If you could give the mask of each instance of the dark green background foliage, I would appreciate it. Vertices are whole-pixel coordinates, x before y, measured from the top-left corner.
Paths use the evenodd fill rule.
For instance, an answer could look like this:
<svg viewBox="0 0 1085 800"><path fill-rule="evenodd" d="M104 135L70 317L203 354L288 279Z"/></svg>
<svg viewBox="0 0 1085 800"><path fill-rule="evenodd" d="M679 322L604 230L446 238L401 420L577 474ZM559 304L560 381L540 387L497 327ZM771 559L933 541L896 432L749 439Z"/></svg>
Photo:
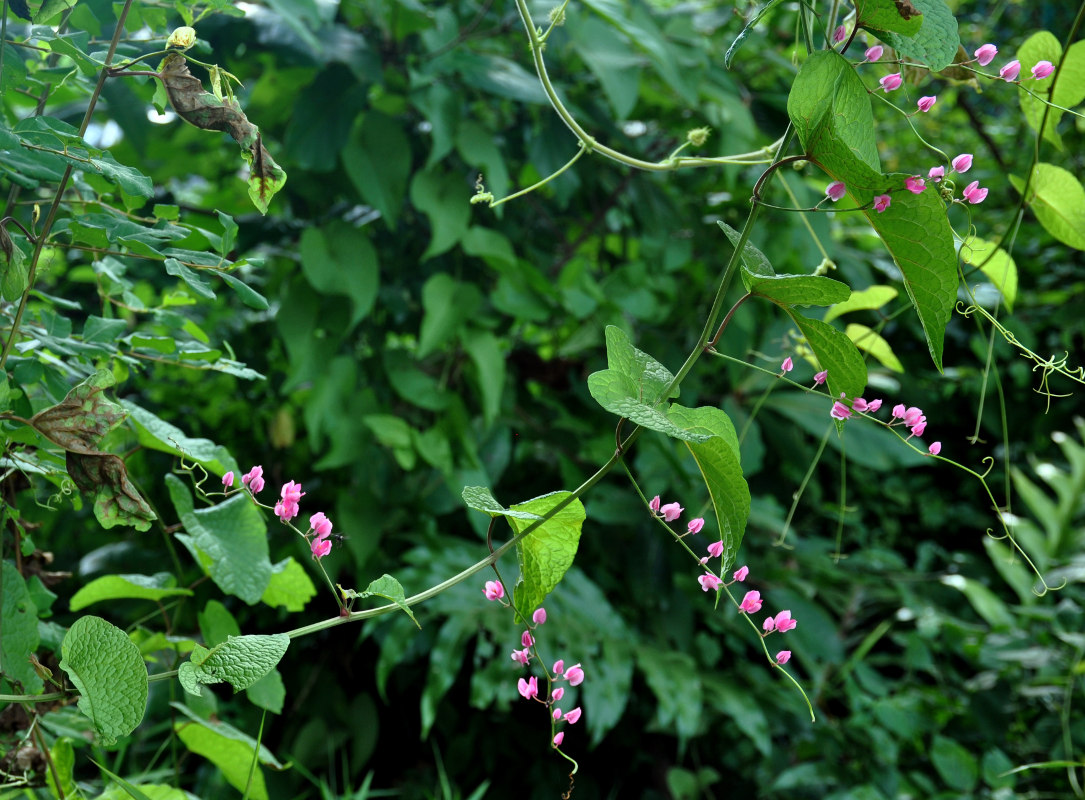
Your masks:
<svg viewBox="0 0 1085 800"><path fill-rule="evenodd" d="M513 3L271 0L200 19L194 55L239 77L238 100L290 180L263 217L249 203L235 143L222 134L149 121L154 83L144 76L107 80L88 140L153 179L153 198L123 198L98 176L82 177L65 198L18 341L5 367L13 412L24 417L60 401L73 383L102 367L117 376L116 396L226 448L241 468L263 464L271 497L287 479L304 484L303 517L323 509L346 537L324 562L336 582L359 589L387 571L415 594L485 556L485 518L464 511L461 488L488 485L505 506L579 484L614 452L614 420L588 396L586 376L605 367L604 328L616 324L642 349L675 371L695 344L731 248L716 221L741 228L761 165L646 174L590 156L542 189L495 209L469 204L478 177L499 198L552 173L576 153L576 140L545 102ZM999 504L1017 516L1020 542L1057 592L1036 598L1030 571L988 532L1002 529L980 482L948 464L922 458L875 425L850 422L839 439L823 402L771 377L798 334L774 305L746 302L716 348L735 360L704 358L682 386L682 404L722 406L740 429L753 509L740 557L770 609L790 608L800 625L784 639L818 716L811 724L801 697L764 664L749 629L697 587L693 565L655 525L619 470L583 497L587 513L576 564L550 599L540 643L548 658L584 662L583 721L566 732L566 747L580 762L574 797L1066 797L1078 788L1063 768L1002 775L1020 764L1079 757L1085 738L1081 706L1085 437L1076 396L1045 401L1033 366L997 335L985 394L988 325L954 314L939 375L903 291L890 305L837 320L878 327L904 366L898 373L869 358L871 397L923 407L944 454L988 476ZM512 616L482 598L483 573L415 609L421 632L402 614L295 639L280 665L286 704L265 723L263 742L290 771L264 770L271 798L349 796L364 783L405 796L554 797L568 786L564 760L549 754L544 713L516 696ZM754 8L705 2L575 1L544 52L562 99L597 140L649 161L665 158L698 125L713 128L698 156L748 152L774 141L785 129L798 17L788 4L766 17L726 70L722 58ZM222 595L171 536L179 522L163 477L180 464L173 454L143 448L129 424L102 439L158 514L150 532L100 527L87 499L5 469L3 502L21 517L4 528L6 560L20 531L24 572L61 572L38 657L55 670L72 595L93 578L112 573L174 572L177 586L192 588L162 615L146 600L90 608L141 641L169 620L169 635L203 640L208 603L224 603L243 634L274 634L337 615L325 591L296 614ZM974 152L973 176L992 191L971 217L979 236L996 241L1012 224L1019 197L1004 176L1027 173L1033 153L1013 88L930 77L894 101L937 93L935 109L915 121L924 137L950 154ZM76 737L77 779L101 780L88 755L132 780L170 781L176 754L189 791L204 798L234 796L219 772L181 747L160 754L176 700L256 737L261 709L219 684L199 703L172 682L152 684L146 722L118 749L92 750ZM1026 212L1013 249L1021 284L1013 314L999 317L1033 351L1083 361L1082 255L1058 243ZM4 127L32 114L42 95L46 114L78 127L96 74L9 44L4 53ZM681 443L647 432L626 460L642 489L711 519L694 549L718 539L696 467ZM961 2L954 5L966 50L992 40L1007 58L1036 25L1064 36L1075 12L1063 3ZM807 220L852 289L899 284L896 267L859 215L812 215ZM268 303L208 272L186 275L155 259L118 256L121 218L149 228L178 214L174 247L240 263L232 274ZM780 273L811 273L823 259L800 215L767 210L752 238ZM889 107L873 104L884 170L923 173L934 162ZM57 175L4 165L5 212L29 226L34 202L48 209ZM182 19L167 4L135 3L127 41L120 57L152 51ZM102 52L115 26L114 3L82 0L65 19L79 51ZM1066 115L1060 126L1064 150L1042 145L1043 157L1082 175L1082 120ZM783 179L802 207L820 200L826 180L816 168L786 169ZM309 551L277 523L269 526L271 563ZM45 713L44 741L85 725L70 707ZM10 452L46 445L9 419ZM766 185L767 202L790 205L779 179ZM8 39L26 40L27 25L9 14ZM795 381L812 384L813 367L796 357ZM780 546L792 498L816 461ZM5 294L3 334L7 339L15 306ZM1051 392L1071 392L1080 386L1052 376ZM969 224L959 208L949 214L959 232Z"/></svg>

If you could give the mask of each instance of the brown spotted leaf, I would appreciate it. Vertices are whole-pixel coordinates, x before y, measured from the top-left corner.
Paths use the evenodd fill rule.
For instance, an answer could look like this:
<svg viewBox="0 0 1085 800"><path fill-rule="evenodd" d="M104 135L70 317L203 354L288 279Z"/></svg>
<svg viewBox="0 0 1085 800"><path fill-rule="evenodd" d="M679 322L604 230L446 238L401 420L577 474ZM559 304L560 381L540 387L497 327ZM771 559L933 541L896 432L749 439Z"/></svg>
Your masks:
<svg viewBox="0 0 1085 800"><path fill-rule="evenodd" d="M31 425L49 440L71 452L96 455L99 451L97 446L100 439L124 420L128 413L101 392L115 383L114 376L107 370L100 370L72 389L61 403L41 411L30 420Z"/></svg>
<svg viewBox="0 0 1085 800"><path fill-rule="evenodd" d="M156 515L129 480L124 462L117 456L105 453L87 454L68 451L66 460L67 472L81 491L95 494L94 513L101 525L106 529L119 525L130 525L139 530L148 530Z"/></svg>
<svg viewBox="0 0 1085 800"><path fill-rule="evenodd" d="M201 129L227 132L242 148L244 158L250 166L249 195L261 213L266 213L271 199L285 184L287 175L263 146L259 129L249 121L236 100L229 96L221 97L205 90L201 80L192 75L183 56L177 53L172 53L163 60L159 75L165 88L171 105L183 119Z"/></svg>

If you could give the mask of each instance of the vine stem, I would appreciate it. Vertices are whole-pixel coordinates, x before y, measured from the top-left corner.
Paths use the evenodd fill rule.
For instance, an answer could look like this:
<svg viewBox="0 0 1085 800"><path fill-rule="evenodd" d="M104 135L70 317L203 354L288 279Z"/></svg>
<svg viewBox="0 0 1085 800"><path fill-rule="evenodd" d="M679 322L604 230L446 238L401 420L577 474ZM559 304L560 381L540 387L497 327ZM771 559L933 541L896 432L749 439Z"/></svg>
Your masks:
<svg viewBox="0 0 1085 800"><path fill-rule="evenodd" d="M20 299L9 336L0 355L0 371L2 371L15 342L30 295L35 283L37 269L46 240L56 219L58 211L73 170L73 166L70 162L65 169L35 245L28 273L27 284ZM133 0L125 0L96 85L90 96L85 114L78 131L80 138L84 136L92 119L96 104L109 73L109 67L115 55Z"/></svg>

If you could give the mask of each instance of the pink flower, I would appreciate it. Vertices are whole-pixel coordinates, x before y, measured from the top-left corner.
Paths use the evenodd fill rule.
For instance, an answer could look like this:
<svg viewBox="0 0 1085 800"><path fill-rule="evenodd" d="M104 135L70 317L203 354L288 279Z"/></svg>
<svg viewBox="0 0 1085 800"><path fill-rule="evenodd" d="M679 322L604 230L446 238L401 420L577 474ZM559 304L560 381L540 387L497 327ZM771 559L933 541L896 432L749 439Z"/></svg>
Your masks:
<svg viewBox="0 0 1085 800"><path fill-rule="evenodd" d="M777 631L783 633L793 629L797 626L797 621L791 618L791 614L790 610L785 610L778 613L774 618L775 628Z"/></svg>
<svg viewBox="0 0 1085 800"><path fill-rule="evenodd" d="M873 206L876 212L881 213L885 211L890 206L891 200L890 196L887 194L883 194L875 197L873 202Z"/></svg>
<svg viewBox="0 0 1085 800"><path fill-rule="evenodd" d="M936 456L940 454L941 450L941 445L940 441L936 441L929 446L928 451L930 454Z"/></svg>
<svg viewBox="0 0 1085 800"><path fill-rule="evenodd" d="M707 592L711 590L713 591L717 591L722 580L716 575L706 573L701 575L697 579L701 586L703 591Z"/></svg>
<svg viewBox="0 0 1085 800"><path fill-rule="evenodd" d="M1052 74L1054 70L1053 64L1049 61L1045 60L1040 60L1036 65L1032 67L1031 71L1032 75L1035 80L1041 80L1046 78Z"/></svg>
<svg viewBox="0 0 1085 800"><path fill-rule="evenodd" d="M744 565L734 572L732 578L737 582L743 582L748 575L749 571L748 567Z"/></svg>
<svg viewBox="0 0 1085 800"><path fill-rule="evenodd" d="M965 153L954 158L951 163L953 169L959 173L964 173L968 171L972 165L973 161L973 156L969 153Z"/></svg>
<svg viewBox="0 0 1085 800"><path fill-rule="evenodd" d="M919 422L911 428L911 435L918 437L922 437L924 432L925 432L926 422L925 420Z"/></svg>
<svg viewBox="0 0 1085 800"><path fill-rule="evenodd" d="M915 194L919 194L923 192L925 188L925 182L921 177L915 176L910 176L905 180L906 187L909 191Z"/></svg>
<svg viewBox="0 0 1085 800"><path fill-rule="evenodd" d="M781 665L786 664L790 660L791 656L791 651L785 650L777 653L775 657L776 663Z"/></svg>
<svg viewBox="0 0 1085 800"><path fill-rule="evenodd" d="M781 366L782 374L788 373L793 370L793 362L791 357L789 356L782 362Z"/></svg>
<svg viewBox="0 0 1085 800"><path fill-rule="evenodd" d="M841 181L834 181L827 186L825 193L834 203L843 198L846 193L846 185Z"/></svg>
<svg viewBox="0 0 1085 800"><path fill-rule="evenodd" d="M331 534L333 527L331 522L323 512L317 512L310 517L310 526L315 533L318 539L322 539L326 538Z"/></svg>
<svg viewBox="0 0 1085 800"><path fill-rule="evenodd" d="M775 627L774 619L771 617L767 617L762 624L763 629L767 632L771 632L774 631Z"/></svg>
<svg viewBox="0 0 1085 800"><path fill-rule="evenodd" d="M556 721L560 720L562 715L562 711L556 707L552 714L552 718Z"/></svg>
<svg viewBox="0 0 1085 800"><path fill-rule="evenodd" d="M519 663L524 666L528 665L530 658L530 653L529 649L525 648L522 650L514 650L511 655L511 659Z"/></svg>
<svg viewBox="0 0 1085 800"><path fill-rule="evenodd" d="M871 62L877 62L881 57L883 53L883 47L879 45L874 45L867 49L864 54L866 61Z"/></svg>
<svg viewBox="0 0 1085 800"><path fill-rule="evenodd" d="M903 418L906 425L910 427L918 423L923 416L923 413L921 409L917 407L909 407L902 415Z"/></svg>
<svg viewBox="0 0 1085 800"><path fill-rule="evenodd" d="M707 550L712 557L718 558L722 556L724 545L723 539L719 540L719 541L709 544Z"/></svg>
<svg viewBox="0 0 1085 800"><path fill-rule="evenodd" d="M972 181L961 193L970 204L977 204L983 201L986 197L988 193L988 189L979 187L978 181Z"/></svg>
<svg viewBox="0 0 1085 800"><path fill-rule="evenodd" d="M493 601L498 600L504 597L505 591L502 583L498 581L486 581L483 591L487 600Z"/></svg>
<svg viewBox="0 0 1085 800"><path fill-rule="evenodd" d="M301 485L291 480L281 488L281 497L284 502L288 502L293 504L297 504L305 493L301 491Z"/></svg>
<svg viewBox="0 0 1085 800"><path fill-rule="evenodd" d="M825 383L827 376L827 370L823 370L815 374L814 378L814 382L815 386L819 386Z"/></svg>
<svg viewBox="0 0 1085 800"><path fill-rule="evenodd" d="M660 498L657 494L649 503L650 511L654 514L659 512L660 508Z"/></svg>
<svg viewBox="0 0 1085 800"><path fill-rule="evenodd" d="M521 645L526 648L531 647L534 643L534 639L529 631L525 630L522 634L521 639Z"/></svg>
<svg viewBox="0 0 1085 800"><path fill-rule="evenodd" d="M900 87L902 83L902 77L901 73L895 73L882 77L879 81L883 91L887 93Z"/></svg>
<svg viewBox="0 0 1085 800"><path fill-rule="evenodd" d="M672 503L661 506L660 511L666 521L673 521L679 517L684 508L679 505L679 503Z"/></svg>
<svg viewBox="0 0 1085 800"><path fill-rule="evenodd" d="M983 45L976 50L974 55L980 66L987 66L996 56L998 51L995 45L989 43Z"/></svg>
<svg viewBox="0 0 1085 800"><path fill-rule="evenodd" d="M1008 82L1012 82L1016 81L1020 72L1021 66L1020 62L1016 59L1003 66L1000 70L999 74L1002 79Z"/></svg>
<svg viewBox="0 0 1085 800"><path fill-rule="evenodd" d="M710 557L707 556L700 558L698 563L702 566L706 565L708 562L709 558Z"/></svg>
<svg viewBox="0 0 1085 800"><path fill-rule="evenodd" d="M847 37L847 31L844 25L840 25L834 30L833 37L833 43L839 43L844 41Z"/></svg>
<svg viewBox="0 0 1085 800"><path fill-rule="evenodd" d="M284 523L297 516L300 510L297 503L285 500L279 500L274 507L274 512Z"/></svg>
<svg viewBox="0 0 1085 800"><path fill-rule="evenodd" d="M904 404L897 404L892 411L892 418L897 419L903 419L906 415L906 409Z"/></svg>
<svg viewBox="0 0 1085 800"><path fill-rule="evenodd" d="M881 398L867 403L866 413L874 413L879 410L883 402Z"/></svg>
<svg viewBox="0 0 1085 800"><path fill-rule="evenodd" d="M545 608L540 607L533 613L532 620L537 625L543 625L547 620L547 613Z"/></svg>
<svg viewBox="0 0 1085 800"><path fill-rule="evenodd" d="M260 492L264 486L263 471L262 466L253 466L247 474L242 477L242 484L250 489L251 494L255 494Z"/></svg>
<svg viewBox="0 0 1085 800"><path fill-rule="evenodd" d="M563 741L564 735L564 731L563 731L556 734L553 739L553 745L555 748L560 747Z"/></svg>
<svg viewBox="0 0 1085 800"><path fill-rule="evenodd" d="M688 523L687 529L687 533L694 535L700 532L704 525L705 520L702 518L695 518Z"/></svg>
<svg viewBox="0 0 1085 800"><path fill-rule="evenodd" d="M917 105L919 111L924 113L929 111L936 101L936 96L923 96L918 100Z"/></svg>
<svg viewBox="0 0 1085 800"><path fill-rule="evenodd" d="M863 397L858 397L854 399L852 406L852 410L858 412L863 412L867 410L868 406L867 402Z"/></svg>
<svg viewBox="0 0 1085 800"><path fill-rule="evenodd" d="M553 672L557 675L562 675L564 668L564 661L560 659L554 663L553 668Z"/></svg>
<svg viewBox="0 0 1085 800"><path fill-rule="evenodd" d="M232 486L234 482L235 476L233 471L227 471L222 478L222 482L223 486L228 488Z"/></svg>
<svg viewBox="0 0 1085 800"><path fill-rule="evenodd" d="M945 172L944 166L937 166L931 168L928 173L928 179L934 182L939 182L943 179Z"/></svg>
<svg viewBox="0 0 1085 800"><path fill-rule="evenodd" d="M739 607L741 612L746 613L755 613L761 609L762 605L761 597L759 591L754 590L746 593Z"/></svg>
<svg viewBox="0 0 1085 800"><path fill-rule="evenodd" d="M319 560L330 553L332 545L330 540L326 539L314 539L310 544L312 557Z"/></svg>
<svg viewBox="0 0 1085 800"><path fill-rule="evenodd" d="M564 717L565 721L569 724L575 724L580 718L582 714L582 710L580 707L576 707L565 714Z"/></svg>
<svg viewBox="0 0 1085 800"><path fill-rule="evenodd" d="M847 406L840 402L835 401L830 412L830 416L835 419L842 420L846 420L851 416L852 412Z"/></svg>
<svg viewBox="0 0 1085 800"><path fill-rule="evenodd" d="M538 689L537 678L534 675L527 680L520 678L517 685L518 691L521 696L526 699L531 699L537 697Z"/></svg>
<svg viewBox="0 0 1085 800"><path fill-rule="evenodd" d="M576 686L582 683L585 678L585 674L579 663L565 670L565 676L568 680L571 686Z"/></svg>
<svg viewBox="0 0 1085 800"><path fill-rule="evenodd" d="M564 687L557 687L553 689L551 694L552 702L556 702L560 701L563 696L565 691Z"/></svg>

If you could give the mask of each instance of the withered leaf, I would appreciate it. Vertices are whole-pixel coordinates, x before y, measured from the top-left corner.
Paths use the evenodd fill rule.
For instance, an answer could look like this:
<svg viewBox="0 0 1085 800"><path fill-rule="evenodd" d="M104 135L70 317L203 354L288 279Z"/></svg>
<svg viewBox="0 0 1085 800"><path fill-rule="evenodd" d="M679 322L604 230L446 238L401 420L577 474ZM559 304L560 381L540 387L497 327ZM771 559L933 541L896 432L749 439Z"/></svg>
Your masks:
<svg viewBox="0 0 1085 800"><path fill-rule="evenodd" d="M102 391L115 383L112 373L107 370L99 370L71 390L59 404L43 410L30 419L30 423L35 429L49 440L71 452L94 454L98 452L97 445L100 439L124 420L128 414L122 407L105 397Z"/></svg>
<svg viewBox="0 0 1085 800"><path fill-rule="evenodd" d="M94 513L101 525L106 529L119 525L130 525L139 530L148 530L156 515L129 480L124 462L116 455L103 453L87 454L68 451L66 455L66 467L69 475L81 491L95 494Z"/></svg>
<svg viewBox="0 0 1085 800"><path fill-rule="evenodd" d="M894 0L894 3L901 17L906 21L918 16L922 16L922 12L909 0Z"/></svg>

